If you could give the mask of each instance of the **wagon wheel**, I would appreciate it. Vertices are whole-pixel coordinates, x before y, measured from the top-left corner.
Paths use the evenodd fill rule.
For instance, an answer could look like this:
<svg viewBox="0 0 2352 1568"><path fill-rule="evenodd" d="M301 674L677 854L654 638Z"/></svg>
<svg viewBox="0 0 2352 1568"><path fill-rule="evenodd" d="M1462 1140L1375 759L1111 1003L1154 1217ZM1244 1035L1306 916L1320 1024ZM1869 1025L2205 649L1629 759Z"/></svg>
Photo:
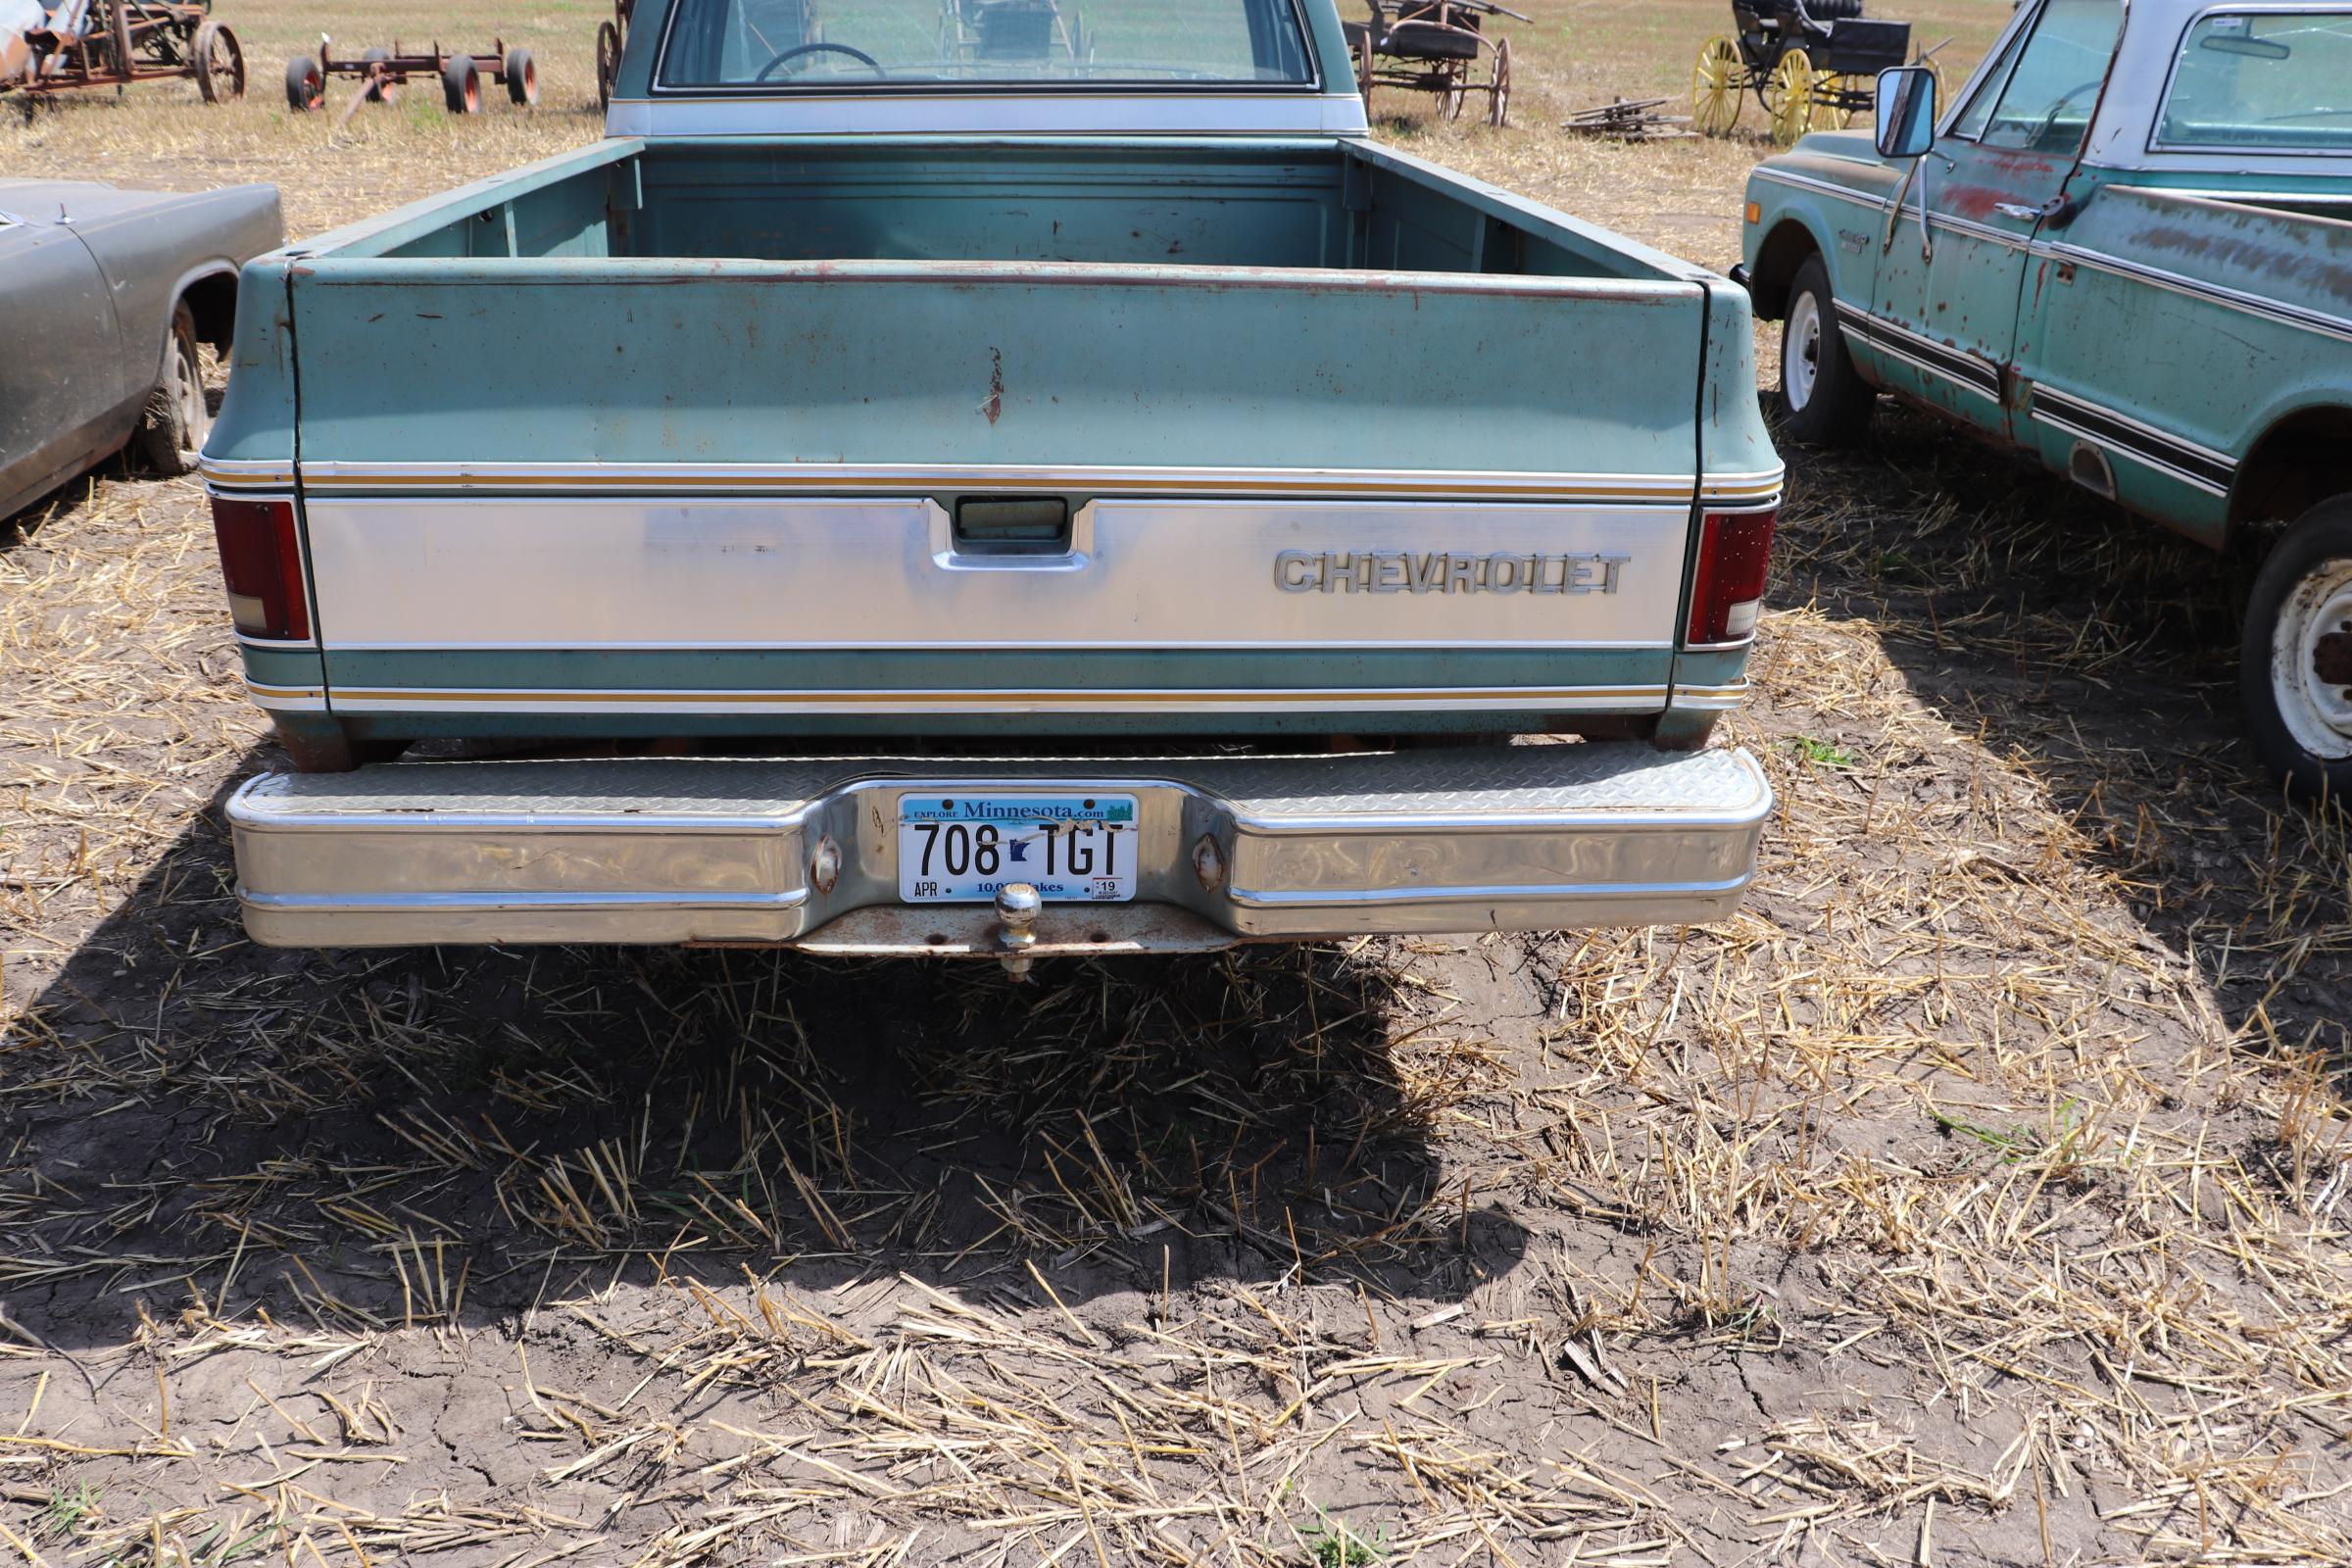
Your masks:
<svg viewBox="0 0 2352 1568"><path fill-rule="evenodd" d="M1808 128L1846 129L1852 124L1857 112L1850 104L1854 78L1828 72L1816 73L1812 88L1812 103Z"/></svg>
<svg viewBox="0 0 2352 1568"><path fill-rule="evenodd" d="M1701 49L1694 72L1692 93L1693 121L1701 132L1710 135L1727 135L1737 122L1743 107L1744 67L1733 38L1720 35L1710 39Z"/></svg>
<svg viewBox="0 0 2352 1568"><path fill-rule="evenodd" d="M1815 105L1815 85L1818 75L1804 50L1792 49L1786 52L1773 74L1770 103L1772 131L1776 142L1784 146L1793 145L1810 127Z"/></svg>
<svg viewBox="0 0 2352 1568"><path fill-rule="evenodd" d="M1447 120L1458 120L1462 111L1467 74L1467 66L1460 62L1447 62L1438 74L1439 85L1436 89L1438 101L1436 115Z"/></svg>
<svg viewBox="0 0 2352 1568"><path fill-rule="evenodd" d="M1364 102L1366 118L1370 119L1370 107L1375 80L1372 44L1368 36L1361 49L1355 52L1358 91Z"/></svg>
<svg viewBox="0 0 2352 1568"><path fill-rule="evenodd" d="M1496 41L1490 87L1489 123L1493 128L1503 128L1507 122L1507 109L1510 87L1510 47L1508 38Z"/></svg>
<svg viewBox="0 0 2352 1568"><path fill-rule="evenodd" d="M596 75L600 107L609 108L615 84L621 47L621 37L617 27L611 20L600 23L596 37Z"/></svg>
<svg viewBox="0 0 2352 1568"><path fill-rule="evenodd" d="M215 104L243 96L246 85L246 72L241 47L232 31L226 25L208 20L197 28L190 51L192 68L203 101Z"/></svg>

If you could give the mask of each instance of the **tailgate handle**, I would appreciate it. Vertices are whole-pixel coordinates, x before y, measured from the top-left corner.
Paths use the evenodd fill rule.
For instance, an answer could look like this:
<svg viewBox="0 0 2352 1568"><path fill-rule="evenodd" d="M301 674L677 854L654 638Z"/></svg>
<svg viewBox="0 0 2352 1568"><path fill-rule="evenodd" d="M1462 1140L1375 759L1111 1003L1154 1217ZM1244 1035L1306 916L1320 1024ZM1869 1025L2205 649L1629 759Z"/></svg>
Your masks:
<svg viewBox="0 0 2352 1568"><path fill-rule="evenodd" d="M952 535L953 549L958 556L1036 557L1067 557L1072 551L1071 517L1067 500L1059 497L1011 497L1004 498L960 498L956 505Z"/></svg>

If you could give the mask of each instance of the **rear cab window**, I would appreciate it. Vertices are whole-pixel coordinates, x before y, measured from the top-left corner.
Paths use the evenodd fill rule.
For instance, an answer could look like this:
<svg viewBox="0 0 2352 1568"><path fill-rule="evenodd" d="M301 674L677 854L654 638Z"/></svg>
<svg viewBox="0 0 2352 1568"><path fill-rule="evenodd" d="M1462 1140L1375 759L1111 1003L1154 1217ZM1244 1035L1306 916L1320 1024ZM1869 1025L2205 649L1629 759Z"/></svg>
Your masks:
<svg viewBox="0 0 2352 1568"><path fill-rule="evenodd" d="M2336 153L2352 152L2352 10L2332 12L2218 12L2197 19L2183 34L2150 145L2166 150L2254 149Z"/></svg>
<svg viewBox="0 0 2352 1568"><path fill-rule="evenodd" d="M820 21L814 0L680 0L672 13L656 76L657 90L855 91L986 87L1303 87L1315 84L1314 57L1294 0L825 0Z"/></svg>

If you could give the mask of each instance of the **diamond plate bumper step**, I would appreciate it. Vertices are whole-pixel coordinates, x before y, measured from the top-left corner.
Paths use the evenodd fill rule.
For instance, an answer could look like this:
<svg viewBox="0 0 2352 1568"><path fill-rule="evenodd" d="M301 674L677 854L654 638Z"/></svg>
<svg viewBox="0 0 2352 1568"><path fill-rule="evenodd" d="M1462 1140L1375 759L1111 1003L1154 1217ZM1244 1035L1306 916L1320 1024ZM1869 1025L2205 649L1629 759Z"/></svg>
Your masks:
<svg viewBox="0 0 2352 1568"><path fill-rule="evenodd" d="M454 943L779 944L831 954L1004 956L1004 934L989 905L903 905L897 897L898 806L901 795L1073 788L1137 796L1138 893L1134 904L1048 903L1027 927L1026 956L1209 950L1250 940L1704 922L1730 914L1750 881L1773 792L1745 751L1666 754L1641 744L1533 745L1282 758L1081 760L886 759L414 762L321 775L267 774L247 782L229 803L246 926L256 941L277 947L350 947Z"/></svg>

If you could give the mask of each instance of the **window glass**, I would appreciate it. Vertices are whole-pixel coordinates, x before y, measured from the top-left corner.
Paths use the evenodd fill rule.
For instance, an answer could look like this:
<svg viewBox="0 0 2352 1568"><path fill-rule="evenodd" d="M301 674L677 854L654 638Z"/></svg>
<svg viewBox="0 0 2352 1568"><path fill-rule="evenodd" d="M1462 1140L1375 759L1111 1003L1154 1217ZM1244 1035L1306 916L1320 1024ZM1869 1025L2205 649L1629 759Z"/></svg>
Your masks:
<svg viewBox="0 0 2352 1568"><path fill-rule="evenodd" d="M1990 68L1982 73L1977 92L1953 125L1951 134L1960 139L1975 140L1981 135L2016 57L2028 33L2022 29L2013 35Z"/></svg>
<svg viewBox="0 0 2352 1568"><path fill-rule="evenodd" d="M1982 145L2070 155L2081 146L2118 39L2122 18L2122 0L2050 0L2027 41L1981 133Z"/></svg>
<svg viewBox="0 0 2352 1568"><path fill-rule="evenodd" d="M1308 46L1292 0L680 0L658 73L664 87L727 86L839 91L864 84L1307 84L1314 79Z"/></svg>
<svg viewBox="0 0 2352 1568"><path fill-rule="evenodd" d="M2282 14L2221 14L2200 19L2185 34L2155 138L2159 144L2333 151L2352 151L2352 12Z"/></svg>

